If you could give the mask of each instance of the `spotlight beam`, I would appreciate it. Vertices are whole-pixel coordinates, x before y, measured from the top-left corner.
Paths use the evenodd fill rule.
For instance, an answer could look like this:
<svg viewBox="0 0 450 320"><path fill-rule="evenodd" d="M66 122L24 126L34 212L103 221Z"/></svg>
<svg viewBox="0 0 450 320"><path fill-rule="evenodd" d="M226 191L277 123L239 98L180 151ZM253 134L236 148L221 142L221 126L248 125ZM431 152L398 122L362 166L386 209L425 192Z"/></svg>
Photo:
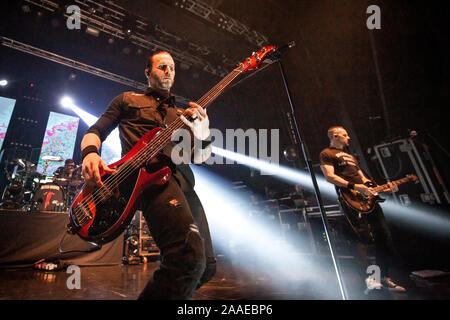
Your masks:
<svg viewBox="0 0 450 320"><path fill-rule="evenodd" d="M380 204L386 216L391 217L404 223L432 232L437 232L443 235L450 236L450 219L447 212L423 205L416 205L407 207L398 204L389 198L386 202ZM273 173L281 179L290 182L297 183L312 190L313 186L309 175L305 173L285 167L276 165L257 159L225 150L213 146L212 149L214 153L230 159L247 166ZM330 196L337 198L336 192L334 186L323 178L318 177L317 179L321 192Z"/></svg>
<svg viewBox="0 0 450 320"><path fill-rule="evenodd" d="M313 190L313 186L310 175L306 173L283 166L273 164L254 158L250 157L213 146L212 148L212 152L225 158L233 160L239 163L265 172L269 172L281 179L296 184L300 184L306 188ZM329 196L337 199L336 191L333 185L329 183L323 178L317 178L320 189Z"/></svg>
<svg viewBox="0 0 450 320"><path fill-rule="evenodd" d="M72 99L68 97L64 97L61 101L61 103L64 107L69 108L83 120L88 126L92 126L99 118L83 110L74 104ZM119 135L119 131L116 127L106 139L103 143L103 147L110 149L114 154L114 160L117 159L117 160L121 158L121 145Z"/></svg>
<svg viewBox="0 0 450 320"><path fill-rule="evenodd" d="M256 266L258 270L270 269L278 277L280 284L286 281L306 281L311 277L311 273L319 267L308 257L300 252L308 252L309 242L292 244L280 235L281 225L278 230L273 224L264 223L255 216L248 216L252 210L248 203L248 199L237 190L233 190L229 182L201 167L191 166L196 178L195 189L205 210L211 228L216 235L224 234L224 250L229 250L227 254L233 255L235 247L250 251L249 256L241 257L240 261L243 267L248 268L251 273L254 269L256 263L261 265ZM253 255L259 256L259 260L253 261ZM300 249L302 243L305 247ZM215 241L221 241L220 237Z"/></svg>

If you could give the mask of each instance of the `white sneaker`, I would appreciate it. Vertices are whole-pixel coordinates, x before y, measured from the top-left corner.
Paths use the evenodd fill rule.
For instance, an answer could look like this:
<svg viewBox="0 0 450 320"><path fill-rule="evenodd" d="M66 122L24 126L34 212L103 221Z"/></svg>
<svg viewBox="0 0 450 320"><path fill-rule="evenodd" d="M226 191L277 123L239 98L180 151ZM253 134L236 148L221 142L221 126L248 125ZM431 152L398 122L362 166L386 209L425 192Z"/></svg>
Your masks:
<svg viewBox="0 0 450 320"><path fill-rule="evenodd" d="M386 277L382 279L383 285L384 283L384 287L388 288L388 290L396 292L406 292L406 289L403 287L396 284L391 278L387 277Z"/></svg>
<svg viewBox="0 0 450 320"><path fill-rule="evenodd" d="M365 281L367 288L364 292L366 294L367 294L372 290L379 290L383 288L383 285L379 282L375 282L377 281L373 278L369 277L365 279Z"/></svg>

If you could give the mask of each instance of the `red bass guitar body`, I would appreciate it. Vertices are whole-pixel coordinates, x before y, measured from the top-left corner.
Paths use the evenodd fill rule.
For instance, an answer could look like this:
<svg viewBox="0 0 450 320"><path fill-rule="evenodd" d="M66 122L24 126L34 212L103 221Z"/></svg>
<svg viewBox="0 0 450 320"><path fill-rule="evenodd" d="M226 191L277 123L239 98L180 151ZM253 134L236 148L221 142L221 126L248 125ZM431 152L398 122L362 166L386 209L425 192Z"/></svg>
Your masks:
<svg viewBox="0 0 450 320"><path fill-rule="evenodd" d="M143 191L150 188L164 185L171 178L171 170L165 166L156 172L149 172L143 167L130 174L119 184L107 190L96 189L85 185L75 199L69 211L69 228L72 233L76 233L84 240L98 244L107 243L120 235L130 222L134 215L138 202ZM157 128L150 131L140 139L136 145L119 161L108 166L111 169L117 170L126 163L133 161L134 157L139 156L141 150L163 129ZM104 182L111 175L101 174L101 178Z"/></svg>

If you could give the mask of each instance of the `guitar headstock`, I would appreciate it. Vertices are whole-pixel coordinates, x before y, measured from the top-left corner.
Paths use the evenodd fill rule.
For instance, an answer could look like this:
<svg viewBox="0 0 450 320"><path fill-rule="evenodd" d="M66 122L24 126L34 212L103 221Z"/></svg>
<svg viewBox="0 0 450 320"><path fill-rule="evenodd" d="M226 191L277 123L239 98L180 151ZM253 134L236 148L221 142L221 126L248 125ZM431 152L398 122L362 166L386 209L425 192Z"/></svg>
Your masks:
<svg viewBox="0 0 450 320"><path fill-rule="evenodd" d="M408 175L407 174L407 179L412 182L417 184L418 182L419 184L419 180L417 176L412 174Z"/></svg>
<svg viewBox="0 0 450 320"><path fill-rule="evenodd" d="M263 47L260 51L256 52L253 53L251 57L249 57L243 62L239 64L236 70L239 71L243 72L247 71L251 71L259 67L269 54L275 51L276 47L274 46L265 46L267 47Z"/></svg>

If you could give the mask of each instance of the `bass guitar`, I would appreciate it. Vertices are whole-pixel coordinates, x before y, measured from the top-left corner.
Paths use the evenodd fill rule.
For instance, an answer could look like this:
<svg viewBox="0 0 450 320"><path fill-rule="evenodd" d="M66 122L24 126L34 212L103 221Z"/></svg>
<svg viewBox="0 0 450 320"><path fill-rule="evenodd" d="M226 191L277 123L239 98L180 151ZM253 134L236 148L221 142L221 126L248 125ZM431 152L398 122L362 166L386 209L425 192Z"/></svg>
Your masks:
<svg viewBox="0 0 450 320"><path fill-rule="evenodd" d="M129 224L134 215L138 201L143 190L164 185L171 178L171 170L167 165L155 172L148 172L145 167L146 163L160 154L161 150L170 143L172 134L177 130L188 127L178 118L164 129L159 127L151 130L141 138L131 150L119 161L109 165L108 167L115 170L114 174L100 173L103 186L94 188L84 185L79 193L75 198L69 210L69 218L68 231L79 236L84 240L100 245L111 241L120 235ZM255 70L261 65L264 60L272 56L276 51L276 46L266 46L240 64L199 100L197 102L201 107L206 108L242 73ZM188 114L184 113L185 118L190 119Z"/></svg>
<svg viewBox="0 0 450 320"><path fill-rule="evenodd" d="M366 196L356 190L345 188L338 188L338 192L341 198L348 206L357 211L363 213L368 213L372 212L376 204L380 202L386 201L378 195L389 188L388 184L384 184L371 188L373 194ZM418 183L418 178L414 175L408 175L404 178L391 182L397 186L404 183L411 182Z"/></svg>

